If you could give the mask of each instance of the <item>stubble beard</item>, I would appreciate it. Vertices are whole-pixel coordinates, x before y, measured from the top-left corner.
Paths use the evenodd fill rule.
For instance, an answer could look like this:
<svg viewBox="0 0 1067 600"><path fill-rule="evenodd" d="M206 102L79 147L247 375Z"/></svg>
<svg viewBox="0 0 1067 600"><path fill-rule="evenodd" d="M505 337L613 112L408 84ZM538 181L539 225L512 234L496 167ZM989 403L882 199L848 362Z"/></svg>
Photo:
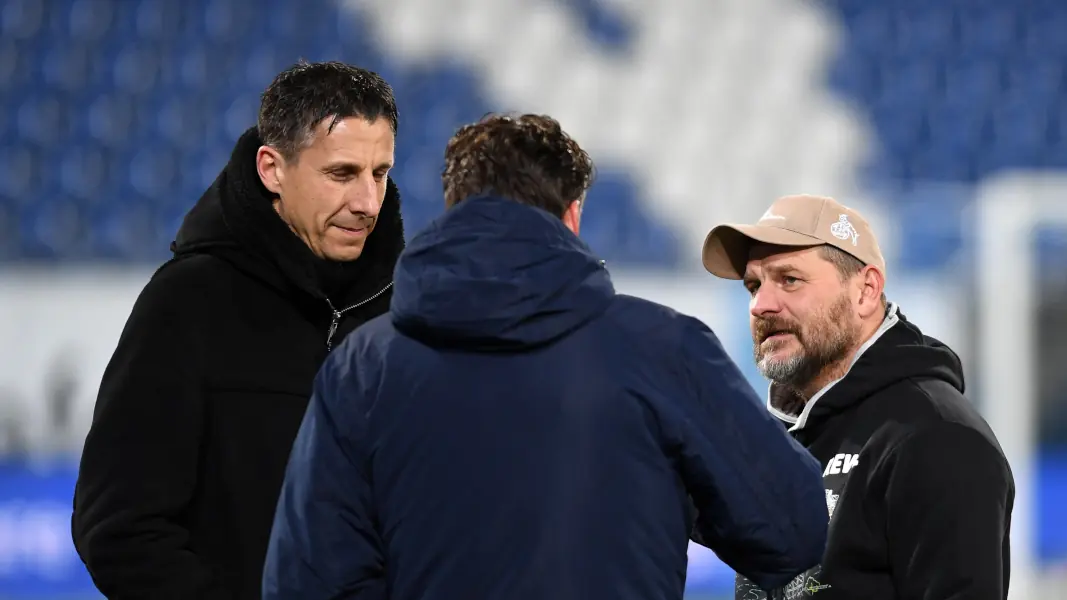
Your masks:
<svg viewBox="0 0 1067 600"><path fill-rule="evenodd" d="M826 309L816 314L814 319L806 325L774 319L761 320L756 323L753 337L755 362L762 375L771 381L787 387L800 394L827 370L841 363L851 353L859 334L859 326L850 319L851 306L847 295L843 294ZM778 359L773 357L773 346L765 352L762 343L770 332L783 330L792 333L801 349L786 357Z"/></svg>

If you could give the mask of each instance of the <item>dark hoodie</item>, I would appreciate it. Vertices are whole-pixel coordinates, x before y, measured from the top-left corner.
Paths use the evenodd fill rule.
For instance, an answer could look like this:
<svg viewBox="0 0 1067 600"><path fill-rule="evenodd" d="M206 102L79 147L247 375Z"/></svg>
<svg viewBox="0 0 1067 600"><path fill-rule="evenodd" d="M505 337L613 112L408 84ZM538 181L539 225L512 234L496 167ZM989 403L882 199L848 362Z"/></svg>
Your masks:
<svg viewBox="0 0 1067 600"><path fill-rule="evenodd" d="M277 216L255 170L255 154L261 143L254 128L240 138L228 165L187 216L172 247L175 257L157 271L138 298L102 380L92 426L85 443L75 497L72 530L75 545L99 589L109 598L258 599L267 540L288 454L306 408L315 375L331 343L388 308L392 271L404 243L398 194L391 181L383 208L360 259L344 265L317 259Z"/></svg>
<svg viewBox="0 0 1067 600"><path fill-rule="evenodd" d="M827 507L831 516L829 541L822 565L769 594L739 576L735 598L745 600L806 598L884 600L1002 600L1007 597L1009 574L1009 529L1015 489L1010 469L992 431L964 396L964 380L960 360L950 348L921 332L891 305L880 329L859 352L847 374L804 404L783 388L771 385L768 407L822 463Z"/></svg>
<svg viewBox="0 0 1067 600"><path fill-rule="evenodd" d="M700 322L653 303L615 293L607 270L557 216L507 200L480 197L461 202L414 239L398 263L391 315L373 320L343 343L321 370L309 413L296 442L279 505L264 575L265 600L355 597L365 599L654 600L683 598L688 540L692 532L738 570L768 585L780 585L818 561L825 543L826 517L818 465L765 410L711 331Z"/></svg>

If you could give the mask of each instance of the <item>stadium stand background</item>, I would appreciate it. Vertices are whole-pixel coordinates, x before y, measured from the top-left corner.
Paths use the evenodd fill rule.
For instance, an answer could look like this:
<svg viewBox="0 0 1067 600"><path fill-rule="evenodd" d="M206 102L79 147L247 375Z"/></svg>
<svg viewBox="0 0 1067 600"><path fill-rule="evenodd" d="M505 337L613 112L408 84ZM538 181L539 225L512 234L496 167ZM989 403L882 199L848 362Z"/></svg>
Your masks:
<svg viewBox="0 0 1067 600"><path fill-rule="evenodd" d="M920 326L958 348L973 385L978 341L974 200L987 182L1012 169L1067 173L1067 4L1057 0L832 1L780 0L269 0L3 0L0 4L0 599L96 598L69 541L70 497L77 455L89 423L97 383L137 292L162 259L182 216L222 167L238 134L254 122L259 93L275 73L298 59L339 59L377 70L394 85L401 113L395 176L402 191L408 232L415 232L442 210L438 177L444 143L457 127L491 110L546 112L557 117L596 158L601 173L588 201L582 236L607 260L621 290L665 302L712 324L758 388L765 385L751 365L744 292L704 275L696 259L704 233L718 221L755 219L775 196L793 192L829 193L867 213L880 231L890 267L889 293ZM1055 367L1067 360L1067 238L1062 227L1033 230L1038 252L1040 448L1033 505L1035 566L1053 575L1067 565L1067 374ZM688 585L694 598L729 595L731 575L709 552L693 549ZM977 388L974 398L983 408L1015 398L985 398Z"/></svg>

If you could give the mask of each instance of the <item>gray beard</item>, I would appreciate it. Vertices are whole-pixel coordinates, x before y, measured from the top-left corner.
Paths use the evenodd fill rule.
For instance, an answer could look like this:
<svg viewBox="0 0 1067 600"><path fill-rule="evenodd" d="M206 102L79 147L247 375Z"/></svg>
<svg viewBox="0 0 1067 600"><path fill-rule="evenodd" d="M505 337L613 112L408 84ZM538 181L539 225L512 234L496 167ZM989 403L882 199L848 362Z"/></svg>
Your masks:
<svg viewBox="0 0 1067 600"><path fill-rule="evenodd" d="M844 331L834 332L833 337L820 347L809 348L802 345L801 352L782 360L774 360L766 356L756 359L757 368L765 378L775 383L789 388L801 396L801 391L827 368L847 356L854 338Z"/></svg>
<svg viewBox="0 0 1067 600"><path fill-rule="evenodd" d="M804 370L805 356L801 353L784 360L772 360L768 358L764 358L757 363L758 369L763 376L769 380L778 384L791 386L795 384L800 384L805 382L797 381L797 377Z"/></svg>

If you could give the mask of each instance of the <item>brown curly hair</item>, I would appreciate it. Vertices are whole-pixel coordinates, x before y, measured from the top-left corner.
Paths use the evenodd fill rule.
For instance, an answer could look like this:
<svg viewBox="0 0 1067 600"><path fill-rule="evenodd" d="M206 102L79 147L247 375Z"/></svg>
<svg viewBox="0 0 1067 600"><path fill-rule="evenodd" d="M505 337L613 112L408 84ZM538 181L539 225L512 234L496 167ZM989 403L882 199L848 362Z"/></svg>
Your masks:
<svg viewBox="0 0 1067 600"><path fill-rule="evenodd" d="M482 195L495 195L540 208L561 217L573 202L581 199L593 182L594 168L591 158L561 127L558 121L545 115L524 114L519 116L489 114L476 123L463 126L447 143L442 181L446 206L450 208L465 199Z"/></svg>

